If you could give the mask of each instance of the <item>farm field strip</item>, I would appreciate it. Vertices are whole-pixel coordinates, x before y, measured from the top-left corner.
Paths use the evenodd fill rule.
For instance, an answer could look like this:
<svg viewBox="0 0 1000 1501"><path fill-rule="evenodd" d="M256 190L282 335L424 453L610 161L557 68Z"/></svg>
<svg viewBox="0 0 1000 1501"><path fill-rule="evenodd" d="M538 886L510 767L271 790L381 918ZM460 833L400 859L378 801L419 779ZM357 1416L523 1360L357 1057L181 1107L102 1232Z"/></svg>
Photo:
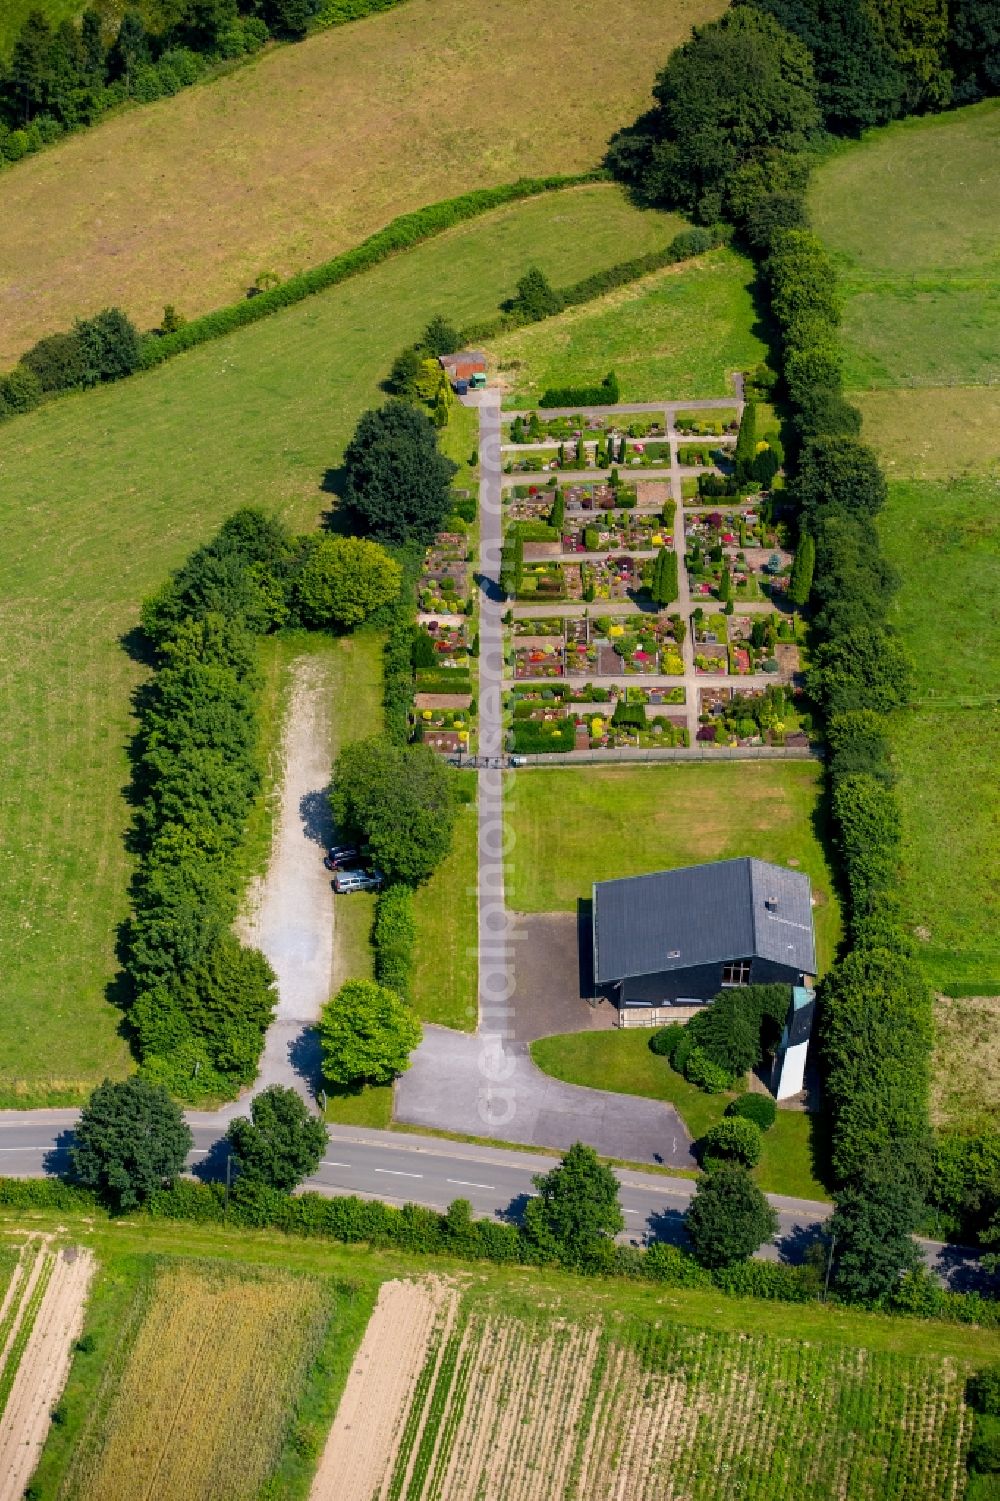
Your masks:
<svg viewBox="0 0 1000 1501"><path fill-rule="evenodd" d="M164 1266L141 1292L93 1407L63 1490L67 1497L111 1501L217 1501L234 1494L255 1495L267 1479L282 1449L289 1416L306 1370L323 1337L329 1318L329 1295L319 1280L280 1272L240 1277L213 1265Z"/></svg>
<svg viewBox="0 0 1000 1501"><path fill-rule="evenodd" d="M850 1496L855 1501L956 1501L962 1491L968 1424L963 1400L966 1371L958 1362L732 1331L695 1330L678 1324L582 1319L573 1323L555 1312L518 1317L466 1299L449 1330L431 1310L432 1292L412 1304L399 1363L389 1351L384 1316L402 1294L391 1292L352 1372L311 1498L318 1501L472 1501L497 1494L507 1501L669 1501L716 1501L723 1476L727 1494L763 1501L794 1495ZM367 1443L355 1431L362 1411L371 1414L377 1429L362 1457L350 1453ZM377 1390L394 1395L387 1412L371 1402ZM353 1461L353 1483L343 1487Z"/></svg>
<svg viewBox="0 0 1000 1501"><path fill-rule="evenodd" d="M394 1280L384 1283L356 1356L310 1492L311 1501L365 1501L386 1496L402 1446L407 1440L408 1419L428 1361L436 1360L444 1333L453 1321L458 1295L440 1279L426 1278L418 1282Z"/></svg>
<svg viewBox="0 0 1000 1501"><path fill-rule="evenodd" d="M34 1264L45 1263L45 1270L38 1276L13 1347L8 1351L0 1385L0 1501L15 1501L22 1496L42 1450L54 1409L67 1379L73 1344L80 1334L86 1300L95 1268L95 1260L88 1250L73 1248L56 1251L41 1249Z"/></svg>

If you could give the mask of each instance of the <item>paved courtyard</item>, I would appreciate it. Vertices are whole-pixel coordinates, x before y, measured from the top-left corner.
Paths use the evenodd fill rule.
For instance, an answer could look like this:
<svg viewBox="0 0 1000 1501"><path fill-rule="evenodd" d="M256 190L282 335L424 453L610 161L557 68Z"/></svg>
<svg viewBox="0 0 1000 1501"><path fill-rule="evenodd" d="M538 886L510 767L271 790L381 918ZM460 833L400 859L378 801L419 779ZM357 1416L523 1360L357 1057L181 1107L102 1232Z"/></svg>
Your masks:
<svg viewBox="0 0 1000 1501"><path fill-rule="evenodd" d="M551 1079L533 1065L524 1042L508 1042L485 1033L468 1035L429 1025L408 1071L396 1082L394 1118L409 1124L563 1151L575 1142L583 1140L603 1156L640 1163L692 1169L697 1165L691 1150L691 1139L674 1107L652 1100L578 1087Z"/></svg>

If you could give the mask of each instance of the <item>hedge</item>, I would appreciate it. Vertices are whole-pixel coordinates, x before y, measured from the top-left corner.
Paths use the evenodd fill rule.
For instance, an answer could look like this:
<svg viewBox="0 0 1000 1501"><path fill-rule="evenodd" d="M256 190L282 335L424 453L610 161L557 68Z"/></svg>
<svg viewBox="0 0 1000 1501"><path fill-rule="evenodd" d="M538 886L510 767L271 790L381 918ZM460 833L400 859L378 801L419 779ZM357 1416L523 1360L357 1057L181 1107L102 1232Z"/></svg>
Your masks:
<svg viewBox="0 0 1000 1501"><path fill-rule="evenodd" d="M143 366L148 369L188 349L237 330L336 285L456 225L507 204L552 191L602 180L606 174L600 171L574 175L519 179L515 183L472 191L398 217L354 248L265 292L192 320L174 333L161 337L147 336L143 344Z"/></svg>
<svg viewBox="0 0 1000 1501"><path fill-rule="evenodd" d="M506 1265L558 1264L558 1260L541 1256L515 1225L470 1217L465 1201L455 1201L445 1213L410 1204L400 1209L380 1201L307 1192L289 1195L256 1184L237 1183L227 1205L224 1185L184 1179L153 1194L140 1213L146 1219L209 1224L229 1223L236 1228L275 1229L292 1236L400 1249L415 1254L449 1254ZM567 1267L576 1273L651 1281L665 1287L716 1289L729 1296L798 1303L813 1301L822 1290L815 1270L808 1266L795 1266L755 1259L709 1272L682 1248L657 1241L645 1251L609 1242L588 1265ZM993 1328L1000 1327L1000 1304L976 1294L950 1293L920 1271L903 1279L893 1297L879 1306L887 1313ZM91 1215L100 1208L92 1192L58 1179L0 1179L0 1207Z"/></svg>
<svg viewBox="0 0 1000 1501"><path fill-rule="evenodd" d="M372 933L375 979L381 984L393 990L408 1002L412 999L412 978L416 929L412 889L406 885L394 884L383 891L377 898Z"/></svg>
<svg viewBox="0 0 1000 1501"><path fill-rule="evenodd" d="M619 384L613 372L609 372L600 385L579 387L549 388L542 392L539 402L540 409L565 408L575 408L588 406L615 405L619 402L620 396Z"/></svg>

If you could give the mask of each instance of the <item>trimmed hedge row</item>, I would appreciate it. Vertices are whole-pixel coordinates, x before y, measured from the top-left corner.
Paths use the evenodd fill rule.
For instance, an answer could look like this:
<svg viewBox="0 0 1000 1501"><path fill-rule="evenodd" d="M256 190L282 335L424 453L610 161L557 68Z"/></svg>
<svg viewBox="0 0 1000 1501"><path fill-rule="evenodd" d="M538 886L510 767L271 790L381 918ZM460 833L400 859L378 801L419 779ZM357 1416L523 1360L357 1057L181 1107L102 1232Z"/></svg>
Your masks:
<svg viewBox="0 0 1000 1501"><path fill-rule="evenodd" d="M401 884L395 884L386 888L377 898L372 933L375 979L408 1001L412 1000L412 978L416 932L412 887Z"/></svg>
<svg viewBox="0 0 1000 1501"><path fill-rule="evenodd" d="M238 1182L227 1205L224 1185L183 1179L152 1196L141 1213L149 1219L277 1230L293 1236L396 1249L418 1254L448 1254L506 1265L560 1265L556 1258L543 1255L514 1225L472 1218L467 1201L457 1200L444 1213L410 1204L398 1209L378 1200L327 1196L309 1191L294 1196L246 1182ZM812 1302L822 1290L815 1268L754 1260L709 1272L684 1249L658 1242L644 1250L607 1241L591 1260L565 1268L581 1274L644 1280L673 1288L717 1289L728 1296L797 1303ZM904 1278L892 1295L880 1305L885 1312L991 1328L1000 1328L1000 1304L973 1294L955 1294L940 1287L923 1271ZM92 1215L99 1207L92 1192L56 1179L0 1179L0 1207Z"/></svg>
<svg viewBox="0 0 1000 1501"><path fill-rule="evenodd" d="M253 297L192 320L174 333L162 337L148 336L143 345L143 368L150 368L195 346L230 333L360 274L385 260L455 226L501 206L545 193L605 179L606 174L597 171L578 175L526 178L494 188L475 190L398 217L356 247Z"/></svg>

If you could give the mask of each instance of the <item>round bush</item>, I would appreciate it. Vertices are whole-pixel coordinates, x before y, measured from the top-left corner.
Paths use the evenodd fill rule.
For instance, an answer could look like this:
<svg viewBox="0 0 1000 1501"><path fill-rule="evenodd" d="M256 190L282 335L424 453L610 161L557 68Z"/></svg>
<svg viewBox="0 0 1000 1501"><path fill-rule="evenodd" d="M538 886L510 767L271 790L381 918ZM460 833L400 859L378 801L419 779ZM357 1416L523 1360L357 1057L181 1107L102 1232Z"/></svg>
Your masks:
<svg viewBox="0 0 1000 1501"><path fill-rule="evenodd" d="M971 1406L981 1413L1000 1417L1000 1363L994 1363L980 1371L970 1380L968 1399Z"/></svg>
<svg viewBox="0 0 1000 1501"><path fill-rule="evenodd" d="M730 1089L733 1084L733 1076L715 1062L696 1044L691 1043L686 1047L685 1058L682 1070L686 1079L710 1094L720 1093ZM674 1066L680 1070L679 1059L689 1039L685 1039L675 1053Z"/></svg>
<svg viewBox="0 0 1000 1501"><path fill-rule="evenodd" d="M710 1159L728 1162L735 1162L747 1167L753 1167L760 1159L762 1144L762 1135L759 1127L752 1120L730 1117L721 1121L707 1132L700 1142L703 1161Z"/></svg>
<svg viewBox="0 0 1000 1501"><path fill-rule="evenodd" d="M762 1132L768 1130L775 1122L777 1111L776 1103L770 1096L748 1092L740 1095L728 1105L725 1113L727 1117L743 1119L753 1122Z"/></svg>
<svg viewBox="0 0 1000 1501"><path fill-rule="evenodd" d="M669 1061L673 1062L674 1056L685 1033L685 1027L679 1023L673 1023L654 1032L649 1040L649 1049L658 1056L666 1057Z"/></svg>

